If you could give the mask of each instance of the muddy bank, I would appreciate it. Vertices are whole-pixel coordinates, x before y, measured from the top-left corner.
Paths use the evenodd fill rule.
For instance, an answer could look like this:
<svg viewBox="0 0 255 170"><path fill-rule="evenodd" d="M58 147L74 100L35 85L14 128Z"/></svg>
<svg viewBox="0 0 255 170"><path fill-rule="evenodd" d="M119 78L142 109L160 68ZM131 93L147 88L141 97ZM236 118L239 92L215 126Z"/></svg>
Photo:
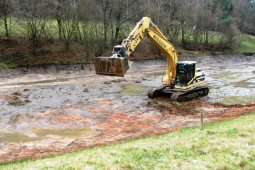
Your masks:
<svg viewBox="0 0 255 170"><path fill-rule="evenodd" d="M201 99L183 103L171 102L166 98L161 98L153 100L148 99L147 94L148 90L161 84L162 77L166 62L158 60L132 62L131 68L125 78L110 77L95 75L92 65L60 66L49 66L45 68L38 67L31 69L24 68L0 71L0 162L17 160L27 158L42 157L57 153L61 153L82 148L117 142L143 136L165 133L188 126L200 125L200 113L204 114L206 123L234 117L254 111L255 92L254 88L255 84L255 57L249 56L205 56L203 57L184 57L185 60L196 60L207 76L206 81L210 88L210 95Z"/></svg>
<svg viewBox="0 0 255 170"><path fill-rule="evenodd" d="M0 156L1 162L6 162L24 159L46 157L52 155L73 151L90 147L115 143L125 140L129 140L137 138L150 136L159 134L163 134L178 130L183 127L200 126L200 113L205 114L204 123L210 123L221 120L233 118L255 111L255 105L245 106L229 106L227 107L209 104L208 102L193 101L184 103L185 108L182 108L176 103L168 104L168 107L160 105L157 101L153 104L149 103L149 105L158 108L159 113L152 113L155 111L141 112L135 112L130 114L115 112L104 114L104 120L96 121L94 125L88 128L78 128L57 130L51 129L32 129L32 132L37 136L32 138L25 135L22 136L20 133L9 134L9 136L5 136L5 142L13 143L3 147L8 149L3 149ZM71 115L62 115L60 118L56 115L53 119L59 123L58 121L62 122L63 116L65 116L70 121L82 123L82 118L77 119L77 121L74 120ZM104 101L103 107L108 110L113 107ZM95 114L99 113L100 109L95 109ZM16 144L17 141L24 143L22 144ZM183 112L179 112L180 107ZM42 138L48 138L47 140Z"/></svg>

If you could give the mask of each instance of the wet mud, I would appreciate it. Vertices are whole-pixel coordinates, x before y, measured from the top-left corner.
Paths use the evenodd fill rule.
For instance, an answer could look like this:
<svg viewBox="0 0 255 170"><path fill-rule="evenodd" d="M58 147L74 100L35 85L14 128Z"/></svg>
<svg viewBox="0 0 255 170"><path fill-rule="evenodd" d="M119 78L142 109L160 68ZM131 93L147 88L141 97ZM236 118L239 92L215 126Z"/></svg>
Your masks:
<svg viewBox="0 0 255 170"><path fill-rule="evenodd" d="M95 75L92 65L34 67L29 69L23 68L11 70L0 70L0 162L5 162L31 158L44 157L95 146L108 144L140 137L162 134L178 130L183 127L200 125L200 114L203 113L205 123L215 122L224 119L232 118L255 111L255 56L205 56L203 57L184 57L180 60L195 60L206 75L206 82L210 87L210 92L207 97L183 103L174 102L165 97L152 100L147 97L147 91L151 88L161 85L162 76L167 62L160 60L136 61L131 63L131 68L124 78Z"/></svg>

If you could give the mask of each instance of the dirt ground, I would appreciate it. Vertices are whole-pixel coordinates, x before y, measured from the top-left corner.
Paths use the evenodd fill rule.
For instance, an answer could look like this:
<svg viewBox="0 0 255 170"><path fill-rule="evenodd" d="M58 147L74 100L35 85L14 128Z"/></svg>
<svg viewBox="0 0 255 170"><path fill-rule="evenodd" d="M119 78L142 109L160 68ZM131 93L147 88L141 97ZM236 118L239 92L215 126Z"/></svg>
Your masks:
<svg viewBox="0 0 255 170"><path fill-rule="evenodd" d="M207 97L183 103L172 102L165 98L160 98L152 100L147 97L147 91L151 88L161 85L162 74L167 62L159 60L135 61L131 63L131 68L124 78L112 77L95 75L93 65L54 66L35 67L29 69L23 68L8 70L0 70L0 162L5 162L31 158L44 157L95 146L108 144L140 137L166 133L178 130L183 127L200 125L200 118L203 113L205 123L215 122L219 120L232 118L255 111L255 70L254 66L255 56L229 56L182 57L182 60L196 60L206 75L206 82L210 87L210 93Z"/></svg>
<svg viewBox="0 0 255 170"><path fill-rule="evenodd" d="M4 62L4 65L9 66L7 68L15 68L24 66L25 67L30 66L50 64L67 64L74 63L72 64L81 63L87 63L92 61L94 55L88 53L85 47L81 44L77 42L72 41L71 45L69 50L66 50L64 43L59 40L53 39L40 39L40 47L33 52L29 39L25 37L12 37L8 40L4 37L0 37L0 64ZM1 66L0 68L6 68L2 66Z"/></svg>

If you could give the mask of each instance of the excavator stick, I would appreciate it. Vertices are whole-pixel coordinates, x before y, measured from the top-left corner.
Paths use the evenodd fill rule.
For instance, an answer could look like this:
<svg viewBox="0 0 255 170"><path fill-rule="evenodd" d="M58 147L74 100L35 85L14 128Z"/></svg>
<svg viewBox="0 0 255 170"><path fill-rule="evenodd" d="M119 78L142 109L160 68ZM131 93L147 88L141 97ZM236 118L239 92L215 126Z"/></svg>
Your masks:
<svg viewBox="0 0 255 170"><path fill-rule="evenodd" d="M94 62L96 74L102 75L106 75L115 76L124 77L125 74L129 68L128 62L128 58L127 57L123 57L113 56L111 57L96 57L94 58Z"/></svg>

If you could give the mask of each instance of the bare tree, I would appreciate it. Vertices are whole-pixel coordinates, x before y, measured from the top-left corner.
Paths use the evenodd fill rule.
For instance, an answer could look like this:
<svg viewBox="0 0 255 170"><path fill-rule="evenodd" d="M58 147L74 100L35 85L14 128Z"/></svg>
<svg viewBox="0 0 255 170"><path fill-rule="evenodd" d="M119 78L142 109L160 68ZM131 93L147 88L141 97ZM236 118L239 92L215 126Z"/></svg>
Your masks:
<svg viewBox="0 0 255 170"><path fill-rule="evenodd" d="M65 44L65 48L68 50L70 47L71 40L75 37L75 33L78 31L79 33L79 24L76 0L56 0L55 2L56 6L55 11L55 17L57 22L58 32L59 39L62 39L63 40Z"/></svg>
<svg viewBox="0 0 255 170"><path fill-rule="evenodd" d="M62 21L63 23L62 18L62 13L64 10L63 11L64 0L56 0L55 3L56 5L55 16L57 23L58 29L58 33L59 39L62 39L62 31L63 33L62 29L63 31L62 25Z"/></svg>
<svg viewBox="0 0 255 170"><path fill-rule="evenodd" d="M68 50L74 41L81 43L86 49L86 56L101 54L104 50L109 50L108 45L109 42L114 43L121 41L129 32L132 26L143 16L149 16L158 24L160 28L168 37L172 41L181 45L186 48L191 47L195 49L206 48L217 48L215 47L229 48L227 43L234 44L238 41L239 30L243 33L255 34L255 4L254 0L145 0L50 0L0 0L0 17L5 36L9 37L14 20L19 20L19 24L24 26L28 37L32 45L33 52L40 47L42 40L51 36L52 40L57 38L64 43Z"/></svg>
<svg viewBox="0 0 255 170"><path fill-rule="evenodd" d="M111 0L97 0L98 3L100 7L102 13L103 23L104 40L105 44L107 41L107 35L109 34L107 34L109 30L110 20L112 15L112 11L113 11L111 4L112 6L112 4Z"/></svg>
<svg viewBox="0 0 255 170"><path fill-rule="evenodd" d="M10 35L10 31L12 23L11 15L14 13L16 7L16 3L15 0L1 0L0 3L0 16L2 17L4 25L5 35L8 38Z"/></svg>
<svg viewBox="0 0 255 170"><path fill-rule="evenodd" d="M139 15L139 11L135 10L134 9L135 5L133 4L136 4L137 0L112 0L112 22L114 23L112 23L115 28L113 31L115 32L113 39L115 41L117 41L119 37L119 32L120 34L121 28L122 26L129 21L130 21L135 18L136 15ZM128 10L130 11L132 12L128 12Z"/></svg>
<svg viewBox="0 0 255 170"><path fill-rule="evenodd" d="M163 0L156 0L157 4L157 24L160 25L160 11L162 7L163 3Z"/></svg>
<svg viewBox="0 0 255 170"><path fill-rule="evenodd" d="M22 7L23 8L25 21L24 23L27 34L31 42L32 50L33 53L35 53L37 48L40 47L40 41L42 37L46 35L47 27L46 29L47 15L47 11L48 5L47 1L28 0L26 1L25 1Z"/></svg>

